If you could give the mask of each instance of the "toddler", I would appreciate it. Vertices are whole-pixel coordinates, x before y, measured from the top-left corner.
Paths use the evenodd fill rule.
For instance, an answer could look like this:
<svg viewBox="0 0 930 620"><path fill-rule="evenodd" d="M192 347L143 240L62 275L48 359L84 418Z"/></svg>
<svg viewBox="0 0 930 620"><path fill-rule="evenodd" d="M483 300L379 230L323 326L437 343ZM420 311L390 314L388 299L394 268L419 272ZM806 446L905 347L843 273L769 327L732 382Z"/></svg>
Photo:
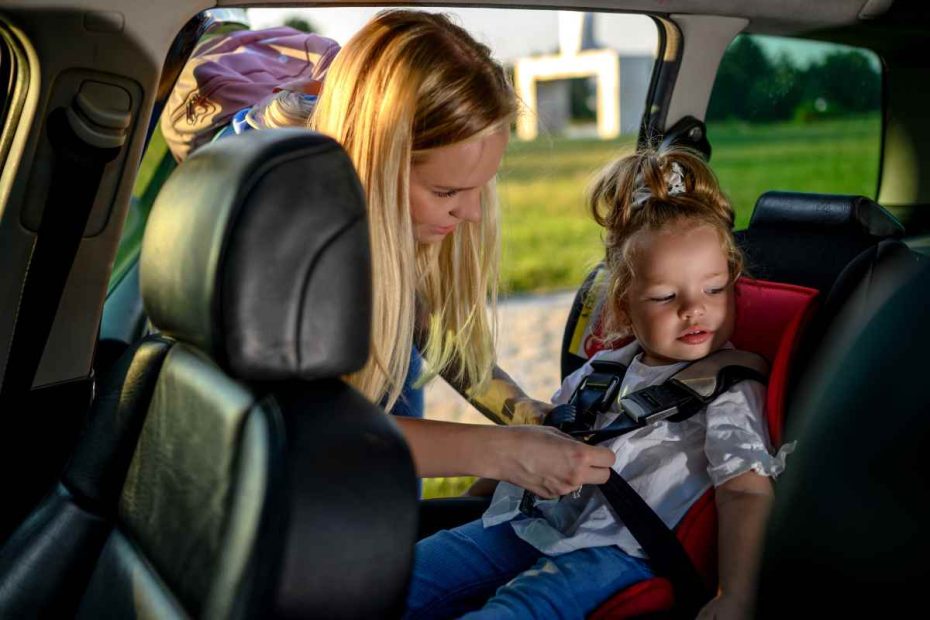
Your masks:
<svg viewBox="0 0 930 620"><path fill-rule="evenodd" d="M591 190L591 204L595 218L606 230L607 283L605 313L608 347L591 359L619 362L629 367L621 384L621 396L666 380L687 365L729 345L734 323L734 283L742 268L742 257L732 238L733 211L710 169L698 155L682 149L643 150L607 166ZM647 557L625 526L616 520L597 487L586 486L569 496L537 502L533 518L519 511L524 489L501 482L483 519L425 539L417 545L415 570L408 605L409 618L456 617L470 611L466 618L583 618L616 591L654 575ZM719 593L701 611L699 618L747 618L751 615L761 540L773 493L769 479L783 471L787 447L773 457L763 417L765 386L749 380L735 384L699 413L682 422L661 421L604 443L617 455L613 467L670 527L674 527L698 498L714 484L719 518ZM552 401L565 404L591 368L591 361L566 379ZM606 426L619 415L615 404L611 414L599 416L598 427Z"/></svg>

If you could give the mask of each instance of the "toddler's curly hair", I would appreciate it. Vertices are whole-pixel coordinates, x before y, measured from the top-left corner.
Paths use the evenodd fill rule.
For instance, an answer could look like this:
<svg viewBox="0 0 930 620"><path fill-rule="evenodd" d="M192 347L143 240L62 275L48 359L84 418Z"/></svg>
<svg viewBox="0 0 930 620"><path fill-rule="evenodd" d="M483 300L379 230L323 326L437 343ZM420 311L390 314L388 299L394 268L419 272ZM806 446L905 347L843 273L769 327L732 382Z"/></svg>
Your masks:
<svg viewBox="0 0 930 620"><path fill-rule="evenodd" d="M606 342L630 336L630 325L625 306L627 293L634 278L633 259L636 251L638 233L645 230L656 231L675 226L710 225L717 231L728 262L731 286L744 270L744 258L733 237L734 212L731 203L724 194L715 175L699 153L679 147L641 149L608 165L598 174L589 191L589 205L595 220L605 228L606 266L608 271L604 329Z"/></svg>

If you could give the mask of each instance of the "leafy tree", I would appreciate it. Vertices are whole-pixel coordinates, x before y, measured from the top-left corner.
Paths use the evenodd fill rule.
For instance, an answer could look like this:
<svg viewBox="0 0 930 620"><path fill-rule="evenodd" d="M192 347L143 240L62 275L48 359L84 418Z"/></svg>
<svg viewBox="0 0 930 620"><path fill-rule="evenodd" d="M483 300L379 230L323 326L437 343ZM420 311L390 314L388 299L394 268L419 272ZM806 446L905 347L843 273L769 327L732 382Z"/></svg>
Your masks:
<svg viewBox="0 0 930 620"><path fill-rule="evenodd" d="M767 99L767 84L773 79L774 67L758 43L750 37L739 35L728 48L720 63L707 116L708 120L720 120L730 118L753 120Z"/></svg>
<svg viewBox="0 0 930 620"><path fill-rule="evenodd" d="M317 29L307 20L296 15L293 15L284 20L284 25L291 27L302 32L312 33L317 32Z"/></svg>
<svg viewBox="0 0 930 620"><path fill-rule="evenodd" d="M809 101L823 100L825 107L824 113L829 115L856 114L881 109L881 75L864 53L856 50L836 50L826 55L820 62L809 67L806 77L806 89L805 98Z"/></svg>
<svg viewBox="0 0 930 620"><path fill-rule="evenodd" d="M708 109L707 117L709 121L732 119L759 122L795 119L802 120L824 116L856 114L879 109L881 102L881 76L867 55L859 51L840 49L831 52L806 68L799 67L786 53L773 60L751 36L740 35L728 48L721 61Z"/></svg>

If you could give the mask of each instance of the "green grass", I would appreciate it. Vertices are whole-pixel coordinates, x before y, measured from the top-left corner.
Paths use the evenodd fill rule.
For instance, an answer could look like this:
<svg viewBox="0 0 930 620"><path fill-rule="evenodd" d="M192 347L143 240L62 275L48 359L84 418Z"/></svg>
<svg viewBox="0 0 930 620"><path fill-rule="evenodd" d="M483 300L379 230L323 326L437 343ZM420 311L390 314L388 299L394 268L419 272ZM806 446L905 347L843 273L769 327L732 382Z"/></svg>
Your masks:
<svg viewBox="0 0 930 620"><path fill-rule="evenodd" d="M143 156L132 192L130 208L123 229L109 284L111 290L121 279L128 269L139 250L148 216L156 196L162 185L176 166L163 137L161 130L156 128Z"/></svg>
<svg viewBox="0 0 930 620"><path fill-rule="evenodd" d="M502 290L505 294L576 288L587 271L602 256L601 231L588 212L583 192L598 169L635 146L631 136L610 141L588 140L542 139L529 143L513 142L508 150L500 176L499 191L501 197L503 238ZM758 195L770 189L876 195L880 145L880 118L876 116L802 124L786 123L766 125L731 123L710 124L707 131L713 146L712 166L737 211L737 228L745 228Z"/></svg>
<svg viewBox="0 0 930 620"><path fill-rule="evenodd" d="M628 136L615 140L542 138L533 142L511 142L500 175L499 191L502 207L502 250L501 289L504 294L550 291L577 287L587 272L602 256L601 230L594 222L587 209L584 192L596 172L610 161L634 148L634 139ZM708 133L713 146L712 165L737 212L736 228L745 228L758 195L770 189L876 195L880 148L880 116L874 116L803 124L791 123L756 125L733 122L709 124ZM118 280L126 259L135 252L141 239L142 228L155 193L151 189L161 184L173 166L160 132L156 131L142 162L133 196L133 201L111 282Z"/></svg>
<svg viewBox="0 0 930 620"><path fill-rule="evenodd" d="M422 494L422 498L427 499L441 497L452 497L462 495L471 485L477 479L473 477L452 477L448 478L431 478L423 479Z"/></svg>

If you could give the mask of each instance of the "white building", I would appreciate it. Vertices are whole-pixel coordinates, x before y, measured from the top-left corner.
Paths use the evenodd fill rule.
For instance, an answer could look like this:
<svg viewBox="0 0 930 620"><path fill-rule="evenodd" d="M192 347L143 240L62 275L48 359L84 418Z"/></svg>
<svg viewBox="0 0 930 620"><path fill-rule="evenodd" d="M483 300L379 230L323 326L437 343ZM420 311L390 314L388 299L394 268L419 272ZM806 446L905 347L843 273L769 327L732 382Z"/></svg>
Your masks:
<svg viewBox="0 0 930 620"><path fill-rule="evenodd" d="M654 63L654 47L640 51L626 51L622 54L614 48L598 46L594 36L594 15L588 13L559 11L559 54L537 55L517 59L514 64L514 80L517 93L528 109L517 120L517 137L526 141L537 138L541 126L546 132L559 133L565 129L571 117L570 84L567 80L574 78L593 78L596 82L596 103L597 135L603 139L615 138L622 133L634 133L638 131Z"/></svg>

